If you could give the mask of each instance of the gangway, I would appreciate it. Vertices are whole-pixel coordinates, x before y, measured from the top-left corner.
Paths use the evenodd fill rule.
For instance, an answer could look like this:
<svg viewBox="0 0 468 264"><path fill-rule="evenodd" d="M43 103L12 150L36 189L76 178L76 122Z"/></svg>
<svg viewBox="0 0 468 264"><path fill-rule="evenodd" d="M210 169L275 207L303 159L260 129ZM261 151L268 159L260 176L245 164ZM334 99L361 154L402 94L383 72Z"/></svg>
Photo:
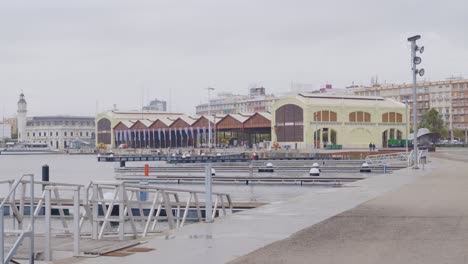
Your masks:
<svg viewBox="0 0 468 264"><path fill-rule="evenodd" d="M390 153L386 154L368 155L365 160L369 165L392 166L404 165L409 167L413 165L413 161L412 156L413 158L413 150L409 152ZM418 150L418 156L417 161L419 165L423 159L425 161L427 155L427 150Z"/></svg>
<svg viewBox="0 0 468 264"><path fill-rule="evenodd" d="M54 260L53 251L72 251L72 256L79 256L87 254L97 255L107 253L99 250L118 249L138 244L138 240L128 240L129 236L136 238L147 237L150 233L161 232L161 228L156 231L156 224L163 225L162 229L170 229L181 228L189 221L204 221L206 214L205 202L200 201L200 197L205 197L205 192L185 189L167 188L162 188L150 183L140 183L120 181L110 182L92 182L86 187L82 185L52 182L34 181L34 175L27 174L14 181L10 180L0 181L0 185L7 187L9 191L0 204L0 248L0 255L3 264L10 263L14 259L25 259L25 245L21 245L25 239L29 238L27 258L31 264L36 259L50 261ZM233 213L233 205L230 195L225 193L212 192L212 220L216 216L224 216ZM5 224L5 218L14 220ZM130 225L130 229L125 228Z"/></svg>

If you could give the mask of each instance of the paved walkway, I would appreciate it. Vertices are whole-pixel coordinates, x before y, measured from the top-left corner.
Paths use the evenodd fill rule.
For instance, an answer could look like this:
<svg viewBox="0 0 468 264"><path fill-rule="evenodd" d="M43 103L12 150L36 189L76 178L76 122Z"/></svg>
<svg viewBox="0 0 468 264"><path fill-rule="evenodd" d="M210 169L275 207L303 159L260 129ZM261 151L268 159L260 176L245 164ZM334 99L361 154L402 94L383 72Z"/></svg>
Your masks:
<svg viewBox="0 0 468 264"><path fill-rule="evenodd" d="M274 243L235 260L231 263L357 263L361 264L370 263L438 263L468 263L468 163L443 159L432 159L433 163L426 168L427 175L409 184L364 203L359 206L299 232L286 239Z"/></svg>
<svg viewBox="0 0 468 264"><path fill-rule="evenodd" d="M320 190L286 201L273 203L259 208L238 213L222 219L217 219L215 223L209 224L202 223L190 225L178 230L171 231L165 236L153 238L143 246L157 249L155 251L140 253L121 258L109 257L101 257L93 259L82 259L79 263L135 263L151 263L157 260L158 263L226 263L258 249L280 240L285 239L297 232L350 209L390 191L412 182L421 177L427 170L420 170L404 169L393 174L373 176L371 178L350 184L345 187ZM282 260L286 263L293 260L304 263L311 263L311 255L300 256L293 254L294 259L288 254L295 249L280 251L282 258L272 259L270 258L279 254L268 255L270 246L263 251L256 252L244 259L240 259L239 262L249 261L253 263L261 262L270 263ZM301 248L310 248L306 242ZM343 232L339 229L334 229L338 232ZM365 224L359 227L363 229ZM264 254L265 258L261 258Z"/></svg>

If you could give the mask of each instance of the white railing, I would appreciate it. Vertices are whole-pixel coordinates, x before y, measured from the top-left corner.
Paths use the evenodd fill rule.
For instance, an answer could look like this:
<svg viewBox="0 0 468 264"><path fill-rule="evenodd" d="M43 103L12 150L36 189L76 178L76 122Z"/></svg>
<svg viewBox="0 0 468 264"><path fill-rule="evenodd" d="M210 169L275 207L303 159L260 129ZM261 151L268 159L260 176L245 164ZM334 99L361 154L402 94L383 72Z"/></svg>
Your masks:
<svg viewBox="0 0 468 264"><path fill-rule="evenodd" d="M89 203L92 213L90 219L92 223L92 239L101 239L105 236L107 228L113 223L117 223L118 227L118 236L120 240L124 240L126 235L130 235L135 238L139 236L145 237L150 232L155 231L157 223L163 222L167 222L170 229L183 227L187 220L189 220L189 210L196 210L196 217L192 220L203 221L202 214L202 208L206 209L204 204L202 205L199 200L199 196L204 196L205 192L201 191L167 188L163 188L152 185L144 184L134 184L126 182L92 182L90 190L91 191ZM232 201L229 194L212 192L214 203L212 209L212 220L218 211L224 215L232 213L233 209ZM130 225L130 232L127 234L125 227L126 222ZM118 213L113 213L114 207L118 207ZM186 202L182 202L181 196L187 198ZM165 212L165 217L160 213Z"/></svg>
<svg viewBox="0 0 468 264"><path fill-rule="evenodd" d="M366 163L370 165L401 165L410 166L408 162L411 160L411 153L413 152L406 153L408 152L400 152L398 153L390 153L384 154L368 155L365 159Z"/></svg>
<svg viewBox="0 0 468 264"><path fill-rule="evenodd" d="M14 256L16 255L17 251L22 244L25 238L29 238L29 263L34 263L35 254L34 237L34 175L30 174L22 176L13 183L7 181L10 186L9 192L0 205L0 258L3 264L11 263ZM13 230L5 230L4 219L5 207L8 206L10 210L10 214L13 218ZM16 235L16 240L6 256L5 255L5 235ZM27 227L23 228L25 217L25 205L26 200L29 200L29 223ZM20 192L21 197L19 207L16 205L16 196L18 187ZM27 186L29 183L29 199L27 199ZM29 181L23 180L23 178L30 178Z"/></svg>
<svg viewBox="0 0 468 264"><path fill-rule="evenodd" d="M365 160L369 165L402 165L404 164L409 167L413 165L414 161L413 156L413 150L408 153L404 152L396 153L382 154L372 155L368 155ZM417 160L418 164L425 163L427 158L428 150L419 150L417 155Z"/></svg>

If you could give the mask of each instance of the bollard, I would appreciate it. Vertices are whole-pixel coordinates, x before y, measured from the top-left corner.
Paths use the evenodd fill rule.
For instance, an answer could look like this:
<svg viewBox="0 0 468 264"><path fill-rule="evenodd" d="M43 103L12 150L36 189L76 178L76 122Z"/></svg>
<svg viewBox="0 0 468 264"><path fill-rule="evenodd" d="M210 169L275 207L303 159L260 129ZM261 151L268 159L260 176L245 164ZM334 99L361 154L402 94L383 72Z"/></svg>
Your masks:
<svg viewBox="0 0 468 264"><path fill-rule="evenodd" d="M49 182L49 166L46 164L42 166L42 181L45 182ZM42 188L43 191L45 186L45 185L43 183Z"/></svg>
<svg viewBox="0 0 468 264"><path fill-rule="evenodd" d="M387 166L385 163L383 166L384 174L388 173L387 172Z"/></svg>
<svg viewBox="0 0 468 264"><path fill-rule="evenodd" d="M145 164L144 167L144 176L147 177L149 176L149 164ZM140 192L140 200L142 201L146 201L147 199L147 192ZM141 180L140 185L148 185L148 181L142 181Z"/></svg>
<svg viewBox="0 0 468 264"><path fill-rule="evenodd" d="M320 170L317 168L315 167L310 169L309 174L311 176L320 176Z"/></svg>
<svg viewBox="0 0 468 264"><path fill-rule="evenodd" d="M147 192L143 191L140 191L140 200L143 201L147 201ZM141 185L147 186L148 185L148 181L141 181L140 184Z"/></svg>
<svg viewBox="0 0 468 264"><path fill-rule="evenodd" d="M120 163L120 167L123 168L127 165L126 164L125 160L121 160Z"/></svg>
<svg viewBox="0 0 468 264"><path fill-rule="evenodd" d="M363 163L360 169L360 172L363 173L363 172L365 173L369 173L371 172L371 168L369 167L368 163Z"/></svg>

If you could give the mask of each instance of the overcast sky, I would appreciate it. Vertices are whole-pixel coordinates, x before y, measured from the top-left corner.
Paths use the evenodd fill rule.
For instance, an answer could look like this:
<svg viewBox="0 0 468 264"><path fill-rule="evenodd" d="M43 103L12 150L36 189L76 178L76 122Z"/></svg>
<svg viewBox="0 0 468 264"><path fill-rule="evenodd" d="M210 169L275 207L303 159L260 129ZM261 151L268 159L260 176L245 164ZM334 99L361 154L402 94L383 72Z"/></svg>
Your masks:
<svg viewBox="0 0 468 264"><path fill-rule="evenodd" d="M426 80L442 80L452 75L468 77L468 1L404 0L381 1L375 0L320 0L235 0L231 1L211 0L174 1L140 0L82 0L72 1L56 0L0 1L0 113L8 117L15 113L19 93L23 90L29 105L29 115L94 115L96 111L111 108L114 103L120 109L139 109L143 101L156 97L168 100L173 111L195 113L195 105L207 99L206 87L215 87L217 92L231 91L246 94L249 86L258 85L266 87L268 92L279 94L290 90L291 82L310 84L316 89L329 82L335 87L344 87L353 84L369 84L371 77L377 75L380 82L395 83L411 82L410 53L407 37L417 34L423 36L419 43L425 46L422 65L426 70Z"/></svg>

